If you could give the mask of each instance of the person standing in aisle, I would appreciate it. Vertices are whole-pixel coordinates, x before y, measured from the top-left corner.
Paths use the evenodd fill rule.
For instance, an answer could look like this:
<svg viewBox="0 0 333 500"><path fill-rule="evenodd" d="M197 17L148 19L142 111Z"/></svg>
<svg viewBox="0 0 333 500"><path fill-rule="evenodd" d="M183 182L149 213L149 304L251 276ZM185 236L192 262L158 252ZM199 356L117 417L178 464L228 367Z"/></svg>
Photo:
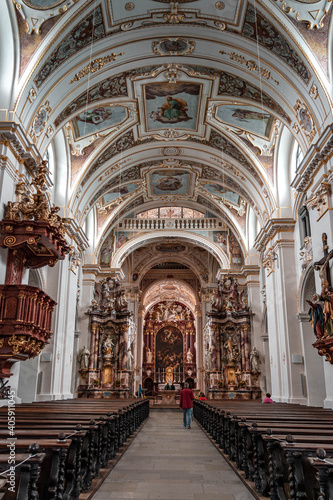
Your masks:
<svg viewBox="0 0 333 500"><path fill-rule="evenodd" d="M183 410L183 422L184 428L186 428L190 429L191 427L191 423L193 404L194 396L193 391L189 388L189 384L186 382L183 389L180 394L180 406Z"/></svg>

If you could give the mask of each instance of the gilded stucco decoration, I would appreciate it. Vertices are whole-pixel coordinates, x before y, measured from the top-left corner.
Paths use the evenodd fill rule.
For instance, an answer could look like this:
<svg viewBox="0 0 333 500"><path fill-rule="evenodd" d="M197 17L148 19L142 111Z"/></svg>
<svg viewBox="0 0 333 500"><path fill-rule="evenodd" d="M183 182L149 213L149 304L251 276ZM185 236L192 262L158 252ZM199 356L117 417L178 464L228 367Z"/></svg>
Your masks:
<svg viewBox="0 0 333 500"><path fill-rule="evenodd" d="M310 72L299 53L291 44L277 29L272 23L261 14L255 10L251 4L248 4L245 20L243 27L242 33L244 37L251 39L255 41L259 41L260 45L271 51L285 62L293 71L297 73L299 77L303 79L305 83L308 83L311 76Z"/></svg>
<svg viewBox="0 0 333 500"><path fill-rule="evenodd" d="M278 8L279 8L286 14L294 20L300 22L305 23L308 30L311 30L323 28L325 18L331 5L331 0L274 0Z"/></svg>
<svg viewBox="0 0 333 500"><path fill-rule="evenodd" d="M324 132L317 142L313 144L313 153L306 156L297 169L295 177L290 186L300 192L306 191L312 182L312 178L321 166L329 161L331 157L333 145L333 123L326 127Z"/></svg>
<svg viewBox="0 0 333 500"><path fill-rule="evenodd" d="M268 69L260 65L260 66L252 59L247 59L242 55L236 53L232 51L228 53L222 50L219 52L223 55L227 55L231 61L234 61L246 66L247 69L251 72L256 72L262 77L268 80L272 80L279 86L279 81L273 78L271 74L271 70Z"/></svg>
<svg viewBox="0 0 333 500"><path fill-rule="evenodd" d="M169 4L167 9L163 8L148 10L144 7L144 1L140 7L140 15L138 9L133 9L133 13L132 17L127 11L126 16L120 14L122 9L116 5L115 0L110 0L113 17L113 25L127 17L127 21L122 23L120 27L122 31L130 31L145 26L170 24L175 25L179 24L186 25L198 25L210 27L221 31L226 29L226 25L224 21L216 15L218 9L214 4L206 6L202 9L190 10L186 10L186 6L182 7L184 2L178 1L177 2L169 1L164 3ZM235 0L229 10L229 21L234 24L237 13L240 7L240 0Z"/></svg>
<svg viewBox="0 0 333 500"><path fill-rule="evenodd" d="M122 52L118 54L114 52L109 55L101 57L102 58L95 59L92 61L81 70L77 73L76 73L74 77L69 83L72 84L87 75L90 74L100 71L104 66L113 61L116 61L118 56L121 56L125 53Z"/></svg>
<svg viewBox="0 0 333 500"><path fill-rule="evenodd" d="M156 55L160 55L164 56L171 55L187 55L192 53L195 46L194 41L183 38L165 38L167 39L158 40L153 42L153 50Z"/></svg>
<svg viewBox="0 0 333 500"><path fill-rule="evenodd" d="M41 135L44 130L49 118L50 114L52 110L50 104L48 100L47 100L39 107L37 112L33 119L30 134L31 139L35 143Z"/></svg>
<svg viewBox="0 0 333 500"><path fill-rule="evenodd" d="M155 302L166 300L180 301L185 303L187 305L194 311L197 300L195 293L189 285L181 281L174 279L168 279L164 280L159 280L148 287L144 294L143 303L146 310L150 308Z"/></svg>
<svg viewBox="0 0 333 500"><path fill-rule="evenodd" d="M313 250L312 239L310 236L306 236L304 239L303 245L299 253L301 262L302 262L302 269L303 271L307 268L309 263L313 261Z"/></svg>
<svg viewBox="0 0 333 500"><path fill-rule="evenodd" d="M331 200L331 182L328 182L328 179L325 178L312 192L312 196L307 200L307 206L311 209L317 209L317 220L318 222L327 211L332 209L330 205L331 205L330 198Z"/></svg>
<svg viewBox="0 0 333 500"><path fill-rule="evenodd" d="M123 204L124 202L134 198L144 191L143 187L141 182L136 184L130 183L119 188L118 187L113 190L109 192L98 202L96 202L96 206L98 213L103 215L107 215L116 207Z"/></svg>
<svg viewBox="0 0 333 500"><path fill-rule="evenodd" d="M29 102L31 103L36 99L37 95L35 89L33 87L29 90L28 96L27 100L28 98Z"/></svg>
<svg viewBox="0 0 333 500"><path fill-rule="evenodd" d="M78 25L69 33L48 58L36 76L34 80L38 88L40 88L47 78L65 61L70 57L86 47L92 43L105 37L105 29L103 19L102 10L100 6L92 12Z"/></svg>
<svg viewBox="0 0 333 500"><path fill-rule="evenodd" d="M309 143L311 143L313 139L316 134L316 131L313 118L307 106L302 102L298 99L295 104L294 108L300 128L302 129L307 138Z"/></svg>
<svg viewBox="0 0 333 500"><path fill-rule="evenodd" d="M310 86L309 94L312 99L316 100L318 98L319 94L317 85L313 83L311 87Z"/></svg>
<svg viewBox="0 0 333 500"><path fill-rule="evenodd" d="M266 254L264 258L262 263L264 268L266 269L266 276L269 277L275 270L275 262L277 257L276 256L275 252L274 252L271 247Z"/></svg>
<svg viewBox="0 0 333 500"><path fill-rule="evenodd" d="M36 33L36 35L41 35L41 27L44 22L56 16L63 15L73 7L79 0L47 0L42 3L31 0L19 0L21 1L12 0L15 6L22 16L26 23L26 32L29 34Z"/></svg>

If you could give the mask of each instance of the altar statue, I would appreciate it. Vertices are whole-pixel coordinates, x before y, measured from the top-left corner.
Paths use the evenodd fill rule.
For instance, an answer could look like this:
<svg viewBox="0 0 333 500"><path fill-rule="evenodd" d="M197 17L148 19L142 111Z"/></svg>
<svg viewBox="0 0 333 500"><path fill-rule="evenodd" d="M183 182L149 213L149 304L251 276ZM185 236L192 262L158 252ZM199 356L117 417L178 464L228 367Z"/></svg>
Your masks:
<svg viewBox="0 0 333 500"><path fill-rule="evenodd" d="M80 365L80 370L88 369L90 356L90 353L86 346L83 346L83 347L79 353L78 357L79 367Z"/></svg>
<svg viewBox="0 0 333 500"><path fill-rule="evenodd" d="M250 353L250 357L251 371L255 372L259 371L259 361L260 363L259 357L259 353L256 348L257 347L253 347L252 351Z"/></svg>
<svg viewBox="0 0 333 500"><path fill-rule="evenodd" d="M103 354L104 356L108 356L112 354L112 350L115 344L114 344L109 336L108 336L104 342L103 345Z"/></svg>
<svg viewBox="0 0 333 500"><path fill-rule="evenodd" d="M232 339L230 335L228 338L229 339L224 342L224 347L226 351L226 357L228 361L232 361L234 356L234 341L233 343Z"/></svg>
<svg viewBox="0 0 333 500"><path fill-rule="evenodd" d="M190 349L191 348L189 348L186 354L187 363L192 363L193 361L193 355Z"/></svg>
<svg viewBox="0 0 333 500"><path fill-rule="evenodd" d="M149 347L148 346L146 353L147 363L152 363L153 353L151 351Z"/></svg>

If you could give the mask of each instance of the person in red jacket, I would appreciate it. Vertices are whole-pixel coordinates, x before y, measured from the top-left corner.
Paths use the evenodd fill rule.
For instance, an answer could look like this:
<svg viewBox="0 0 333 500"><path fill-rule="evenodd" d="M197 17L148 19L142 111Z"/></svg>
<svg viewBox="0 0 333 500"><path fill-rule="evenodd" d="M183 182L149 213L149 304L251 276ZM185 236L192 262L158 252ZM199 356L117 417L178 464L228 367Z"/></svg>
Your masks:
<svg viewBox="0 0 333 500"><path fill-rule="evenodd" d="M271 394L267 393L265 399L264 397L263 403L268 404L266 403L271 404L273 403L273 400L271 398Z"/></svg>
<svg viewBox="0 0 333 500"><path fill-rule="evenodd" d="M183 410L183 420L184 428L191 428L191 424L192 412L193 405L194 395L191 389L189 389L189 384L186 382L183 389L180 394L180 406Z"/></svg>

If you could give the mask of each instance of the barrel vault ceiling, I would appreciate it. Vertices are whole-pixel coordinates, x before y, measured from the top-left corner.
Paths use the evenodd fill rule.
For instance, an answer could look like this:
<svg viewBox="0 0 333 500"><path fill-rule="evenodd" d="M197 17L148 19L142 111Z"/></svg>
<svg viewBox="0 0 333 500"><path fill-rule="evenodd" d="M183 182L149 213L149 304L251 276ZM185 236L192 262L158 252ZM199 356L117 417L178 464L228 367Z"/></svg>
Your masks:
<svg viewBox="0 0 333 500"><path fill-rule="evenodd" d="M16 33L16 93L13 97L12 109L31 140L43 156L52 142L57 160L65 161L64 183L67 187L66 213L83 225L87 217L93 217L96 228L96 247L100 248L108 234L122 219L139 212L160 207L185 207L218 217L238 241L246 255L248 243L247 231L249 218L255 218L260 228L278 207L279 160L287 143L300 145L303 156L333 118L327 110L331 109L331 2L324 0L181 0L174 2L163 0L57 0L13 0L12 28Z"/></svg>

